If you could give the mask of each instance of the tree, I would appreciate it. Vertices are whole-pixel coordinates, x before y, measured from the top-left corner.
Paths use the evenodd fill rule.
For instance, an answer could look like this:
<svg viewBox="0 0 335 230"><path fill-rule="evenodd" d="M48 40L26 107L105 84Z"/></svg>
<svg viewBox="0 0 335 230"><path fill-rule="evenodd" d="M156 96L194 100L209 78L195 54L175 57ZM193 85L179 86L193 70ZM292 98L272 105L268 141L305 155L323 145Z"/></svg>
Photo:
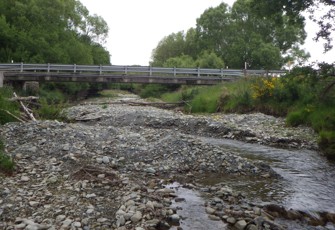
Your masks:
<svg viewBox="0 0 335 230"><path fill-rule="evenodd" d="M176 57L183 54L186 46L185 36L183 32L179 32L177 33L173 33L170 35L162 39L154 50L153 49L152 57L153 63L152 61L151 65L156 66L163 66L164 62L170 58L175 57Z"/></svg>
<svg viewBox="0 0 335 230"><path fill-rule="evenodd" d="M77 0L10 0L10 1L0 1L0 62L8 62L12 60L16 62L49 63L105 64L110 63L109 58L109 52L101 46L108 34L108 27L106 22L100 17L96 15L91 16L86 8ZM96 63L101 60L104 63Z"/></svg>
<svg viewBox="0 0 335 230"><path fill-rule="evenodd" d="M302 44L306 36L303 23L291 24L286 16L282 16L283 23L279 25L270 20L265 20L258 17L251 9L250 0L237 0L231 10L224 2L215 8L210 8L203 13L197 21L197 29L198 37L202 44L201 47L209 47L215 51L225 62L231 68L243 68L246 61L251 68L277 68L282 65L285 53L298 44ZM261 58L261 55L268 56L272 54L270 59Z"/></svg>
<svg viewBox="0 0 335 230"><path fill-rule="evenodd" d="M198 58L196 61L196 63L197 67L204 68L214 68L212 69L224 68L224 64L223 60L219 57L217 56L215 52L204 51Z"/></svg>
<svg viewBox="0 0 335 230"><path fill-rule="evenodd" d="M311 19L319 25L319 30L317 33L315 38L316 40L323 39L325 40L324 47L325 52L333 48L331 35L335 32L334 22L335 16L335 0L294 0L296 1L288 0L251 0L251 5L254 12L261 18L274 21L277 25L281 25L285 23L282 16L284 15L289 18L289 23L303 23L305 19L301 12L308 12ZM318 17L314 12L326 5L327 10L322 16Z"/></svg>
<svg viewBox="0 0 335 230"><path fill-rule="evenodd" d="M186 55L193 58L193 60L200 60L205 53L208 58L213 58L219 60L230 68L244 68L246 61L250 68L259 69L266 69L279 68L283 66L288 58L300 60L307 55L304 51L299 49L299 45L303 44L306 37L303 21L297 21L293 23L289 17L285 15L280 15L281 25L274 21L261 18L252 10L251 0L237 0L232 8L223 3L216 7L212 7L206 10L197 20L196 28L192 28L187 31L186 36L182 31L176 34L172 34L164 38L153 52L152 59L154 65L161 66L168 60L172 58L180 64L181 60L177 58ZM218 64L220 69L224 65ZM207 63L207 66L213 66L212 64ZM199 65L200 61L195 64ZM214 58L213 54L217 55ZM171 65L171 59L169 65Z"/></svg>

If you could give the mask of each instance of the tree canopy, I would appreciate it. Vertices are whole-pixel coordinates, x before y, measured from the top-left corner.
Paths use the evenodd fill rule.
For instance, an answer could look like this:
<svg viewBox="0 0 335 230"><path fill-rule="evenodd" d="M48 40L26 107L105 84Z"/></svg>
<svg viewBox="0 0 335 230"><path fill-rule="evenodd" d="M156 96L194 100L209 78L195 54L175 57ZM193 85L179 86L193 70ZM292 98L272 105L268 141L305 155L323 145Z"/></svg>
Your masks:
<svg viewBox="0 0 335 230"><path fill-rule="evenodd" d="M282 23L278 23L274 20L269 20L265 18L260 18L258 14L254 11L250 0L237 0L231 9L227 4L223 3L216 7L212 7L206 10L197 20L196 28L189 29L186 34L182 32L170 35L162 39L154 51L152 57L154 66L163 64L170 58L182 57L185 55L192 57L195 64L199 65L198 59L205 53L209 54L214 53L224 64L230 68L244 68L245 62L248 63L249 68L262 69L281 68L288 60L297 59L302 60L308 54L298 48L304 41L306 37L303 20L292 21L288 15L281 14L280 19Z"/></svg>
<svg viewBox="0 0 335 230"><path fill-rule="evenodd" d="M77 0L11 0L7 1L0 1L0 62L11 62L52 63L100 64L110 64L110 58L109 52L103 47L105 40L108 35L108 27L104 19L96 15L90 15L86 7Z"/></svg>
<svg viewBox="0 0 335 230"><path fill-rule="evenodd" d="M319 30L316 35L315 39L318 41L320 39L325 39L324 47L325 51L329 51L333 47L332 42L332 35L334 35L335 29L334 18L335 20L335 1L333 0L268 0L251 0L252 10L261 18L272 20L279 24L283 24L282 15L286 15L290 22L295 23L303 23L305 19L303 12L307 13L310 18L319 25ZM326 10L320 15L315 13L323 8Z"/></svg>

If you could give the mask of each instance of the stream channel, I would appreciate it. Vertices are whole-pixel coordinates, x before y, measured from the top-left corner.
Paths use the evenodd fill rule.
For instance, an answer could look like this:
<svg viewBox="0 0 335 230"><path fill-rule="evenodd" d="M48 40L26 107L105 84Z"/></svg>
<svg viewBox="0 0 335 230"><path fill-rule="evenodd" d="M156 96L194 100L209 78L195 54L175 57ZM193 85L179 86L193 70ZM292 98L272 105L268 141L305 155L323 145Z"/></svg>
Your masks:
<svg viewBox="0 0 335 230"><path fill-rule="evenodd" d="M239 141L224 139L207 138L201 137L202 141L223 147L243 157L254 160L260 160L270 165L282 178L277 180L271 179L261 179L239 176L234 177L230 176L224 177L216 175L205 175L197 181L204 185L214 185L219 183L223 183L231 187L236 191L241 192L245 195L247 199L254 203L263 204L275 203L283 206L287 209L291 209L298 210L310 213L319 212L335 212L335 163L330 162L325 158L315 151L307 150L303 149L299 150L280 149L256 144L250 144ZM205 213L193 213L194 207L199 206L199 203L204 203L203 199L199 198L199 194L186 189L179 189L179 195L189 200L188 204L180 206L186 211L181 211L182 215L190 216L188 220L184 220L181 225L183 229L205 229L201 227L205 224L214 225L213 221L198 220L198 224L190 217L196 215L201 216ZM290 229L305 229L306 226L296 225L285 220L284 224ZM208 229L226 229L228 226L219 226L221 227L207 228ZM335 229L333 225L320 229ZM317 228L308 228L309 229L319 229Z"/></svg>

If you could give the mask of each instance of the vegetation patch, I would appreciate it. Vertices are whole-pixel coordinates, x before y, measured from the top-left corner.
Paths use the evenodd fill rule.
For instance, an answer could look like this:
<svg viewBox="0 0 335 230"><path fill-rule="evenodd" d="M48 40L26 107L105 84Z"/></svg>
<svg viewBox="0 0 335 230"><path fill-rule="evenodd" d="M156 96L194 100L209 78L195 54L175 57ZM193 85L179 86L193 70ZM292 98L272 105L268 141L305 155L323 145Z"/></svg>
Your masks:
<svg viewBox="0 0 335 230"><path fill-rule="evenodd" d="M1 174L10 175L12 174L15 168L15 164L9 156L5 154L4 149L4 144L2 140L0 140L0 172Z"/></svg>

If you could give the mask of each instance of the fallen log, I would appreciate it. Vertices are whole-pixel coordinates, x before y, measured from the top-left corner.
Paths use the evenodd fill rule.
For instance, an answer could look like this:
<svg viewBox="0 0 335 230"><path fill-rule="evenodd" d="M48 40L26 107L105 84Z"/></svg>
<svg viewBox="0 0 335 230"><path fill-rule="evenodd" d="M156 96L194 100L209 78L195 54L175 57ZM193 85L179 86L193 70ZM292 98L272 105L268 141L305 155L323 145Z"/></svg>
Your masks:
<svg viewBox="0 0 335 230"><path fill-rule="evenodd" d="M24 105L22 101L19 101L20 104L24 111L28 116L31 120L36 121L35 117L34 117L33 113L30 112L28 108ZM14 92L13 94L15 98L18 98L17 94Z"/></svg>
<svg viewBox="0 0 335 230"><path fill-rule="evenodd" d="M39 97L31 96L27 97L14 97L8 100L11 101L26 101L39 100Z"/></svg>
<svg viewBox="0 0 335 230"><path fill-rule="evenodd" d="M26 122L24 120L20 118L8 111L3 109L0 109L2 111L3 111L17 120L21 122Z"/></svg>

